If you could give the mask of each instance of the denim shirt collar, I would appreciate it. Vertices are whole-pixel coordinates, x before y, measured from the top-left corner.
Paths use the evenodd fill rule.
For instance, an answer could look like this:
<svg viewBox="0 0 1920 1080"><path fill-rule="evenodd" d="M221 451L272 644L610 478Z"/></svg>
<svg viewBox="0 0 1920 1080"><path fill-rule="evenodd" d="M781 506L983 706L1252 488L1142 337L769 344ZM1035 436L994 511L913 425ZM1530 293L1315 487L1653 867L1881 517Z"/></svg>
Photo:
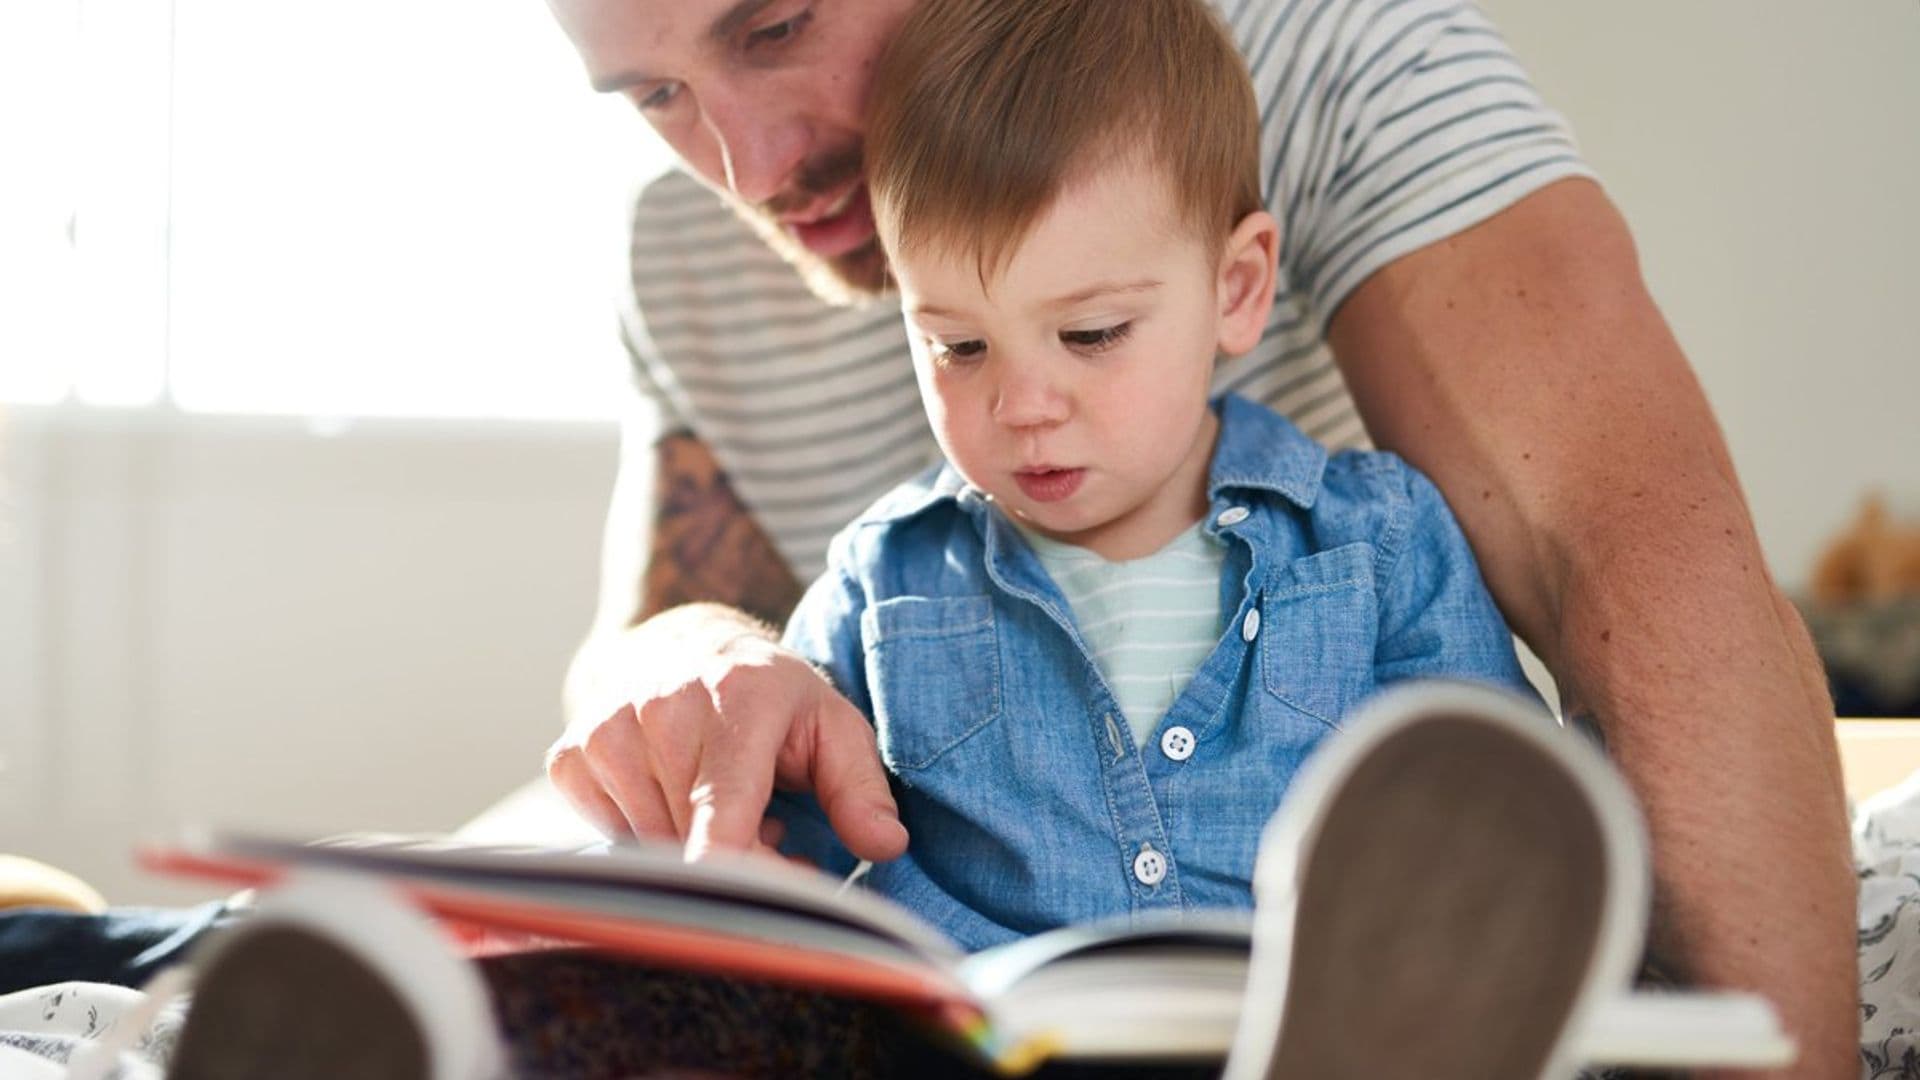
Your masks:
<svg viewBox="0 0 1920 1080"><path fill-rule="evenodd" d="M1326 450L1279 414L1235 394L1224 395L1214 402L1222 424L1209 474L1208 498L1217 505L1230 489L1261 490L1275 493L1301 509L1311 509L1318 497L1328 457Z"/></svg>
<svg viewBox="0 0 1920 1080"><path fill-rule="evenodd" d="M1236 490L1257 490L1273 493L1302 509L1311 509L1318 497L1328 457L1326 450L1281 415L1235 394L1225 394L1212 403L1220 419L1220 430L1209 470L1208 493L1210 503L1218 505ZM902 522L940 503L954 503L978 519L990 503L986 495L966 481L949 463L943 464L930 483L897 491L867 514L869 522Z"/></svg>

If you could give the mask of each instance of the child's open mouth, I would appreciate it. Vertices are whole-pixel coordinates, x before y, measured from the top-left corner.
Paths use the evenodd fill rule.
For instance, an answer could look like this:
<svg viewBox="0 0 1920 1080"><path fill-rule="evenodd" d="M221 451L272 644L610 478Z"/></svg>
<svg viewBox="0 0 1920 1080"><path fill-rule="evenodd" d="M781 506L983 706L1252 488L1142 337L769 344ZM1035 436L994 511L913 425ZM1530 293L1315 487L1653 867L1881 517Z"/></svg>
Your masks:
<svg viewBox="0 0 1920 1080"><path fill-rule="evenodd" d="M1052 502L1062 500L1072 495L1080 485L1085 475L1085 468L1048 468L1016 471L1015 478L1021 489L1028 497L1038 502Z"/></svg>

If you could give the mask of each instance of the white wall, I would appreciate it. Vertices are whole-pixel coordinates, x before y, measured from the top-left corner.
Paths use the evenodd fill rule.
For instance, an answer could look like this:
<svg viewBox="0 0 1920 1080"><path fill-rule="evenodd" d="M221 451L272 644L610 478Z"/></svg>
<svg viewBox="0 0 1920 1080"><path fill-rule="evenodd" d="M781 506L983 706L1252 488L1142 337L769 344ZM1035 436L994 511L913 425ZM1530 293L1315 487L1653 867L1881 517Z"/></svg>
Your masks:
<svg viewBox="0 0 1920 1080"><path fill-rule="evenodd" d="M135 873L126 856L134 841L167 838L186 822L211 822L312 834L348 829L448 830L539 770L540 753L558 729L557 689L566 657L588 619L599 526L615 450L611 426L368 422L329 437L295 420L192 417L168 413L82 413L18 410L7 418L0 458L8 463L7 541L0 558L0 850L36 856L73 868L121 902L199 895Z"/></svg>
<svg viewBox="0 0 1920 1080"><path fill-rule="evenodd" d="M310 410L340 415L611 416L623 385L611 298L627 246L618 228L634 180L657 155L630 107L589 94L578 61L541 3L346 0L311 9L228 0L142 0L135 3L0 5L0 82L37 108L0 113L0 242L0 391L57 396L70 374L86 402L140 403L166 379L186 409L5 411L0 423L0 848L69 865L121 902L197 894L137 875L127 851L193 820L310 833L347 829L449 829L539 770L540 752L558 729L558 687L565 658L587 623L599 526L615 454L610 424L391 420L353 424L211 415ZM71 352L86 359L74 373L48 362Z"/></svg>
<svg viewBox="0 0 1920 1080"><path fill-rule="evenodd" d="M1807 4L1771 0L1482 0L1551 102L1569 117L1582 147L1633 226L1651 285L1707 389L1731 444L1772 570L1785 585L1803 584L1824 540L1850 520L1862 492L1881 487L1906 514L1920 520L1920 136L1920 4L1910 0L1852 0Z"/></svg>

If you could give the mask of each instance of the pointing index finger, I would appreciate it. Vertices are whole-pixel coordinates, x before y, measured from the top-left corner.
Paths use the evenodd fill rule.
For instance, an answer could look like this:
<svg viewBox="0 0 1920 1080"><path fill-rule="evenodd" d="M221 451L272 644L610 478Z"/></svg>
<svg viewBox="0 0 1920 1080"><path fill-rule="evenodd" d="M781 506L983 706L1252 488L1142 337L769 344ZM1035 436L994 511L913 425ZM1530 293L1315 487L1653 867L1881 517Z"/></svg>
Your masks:
<svg viewBox="0 0 1920 1080"><path fill-rule="evenodd" d="M714 850L742 851L751 849L758 841L760 825L771 799L776 758L785 725L730 722L716 713L715 721L706 727L688 799L691 811L684 855L688 861L696 861Z"/></svg>

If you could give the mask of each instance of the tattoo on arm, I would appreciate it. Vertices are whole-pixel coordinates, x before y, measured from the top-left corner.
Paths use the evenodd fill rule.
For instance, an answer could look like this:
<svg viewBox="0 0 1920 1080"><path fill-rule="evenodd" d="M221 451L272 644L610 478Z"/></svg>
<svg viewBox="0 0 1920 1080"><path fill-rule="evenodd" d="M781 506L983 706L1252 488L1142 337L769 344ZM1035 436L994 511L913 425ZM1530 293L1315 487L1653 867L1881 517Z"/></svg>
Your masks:
<svg viewBox="0 0 1920 1080"><path fill-rule="evenodd" d="M674 435L657 443L656 505L650 551L634 622L638 623L668 608L692 602L716 602L736 607L777 626L783 625L803 590L789 566L737 496L725 474L706 446L691 435Z"/></svg>

